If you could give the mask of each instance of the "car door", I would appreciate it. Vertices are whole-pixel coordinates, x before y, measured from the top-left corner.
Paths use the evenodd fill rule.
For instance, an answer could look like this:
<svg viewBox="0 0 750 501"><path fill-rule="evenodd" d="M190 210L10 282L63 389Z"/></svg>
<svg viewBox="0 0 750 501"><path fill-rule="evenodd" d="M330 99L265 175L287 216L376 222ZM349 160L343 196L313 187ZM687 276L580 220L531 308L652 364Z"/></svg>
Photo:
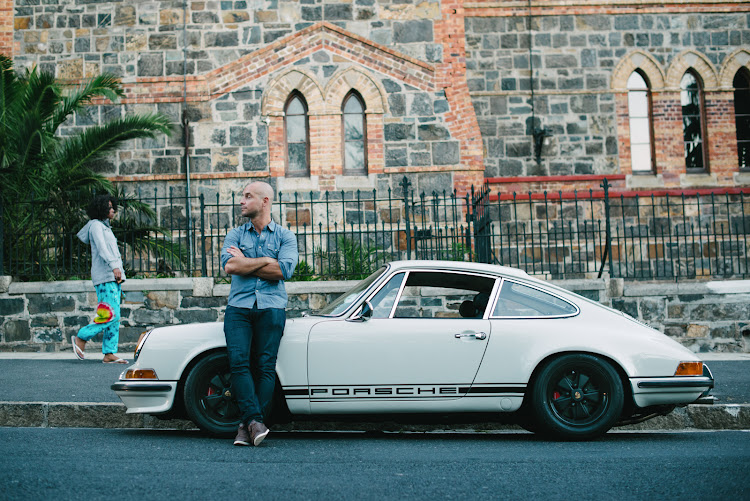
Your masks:
<svg viewBox="0 0 750 501"><path fill-rule="evenodd" d="M370 294L367 299L372 306L373 316L366 321L338 318L316 324L311 330L308 345L308 377L310 388L311 409L313 413L378 411L386 401L394 411L413 412L426 409L425 405L436 407L447 401L454 401L468 392L480 365L490 337L490 323L485 313L486 303L495 285L495 278L458 272L410 271L396 273L378 290Z"/></svg>
<svg viewBox="0 0 750 501"><path fill-rule="evenodd" d="M488 348L486 355L486 363L481 367L476 380L478 384L498 383L512 387L524 389L537 363L559 345L559 339L565 337L566 332L571 332L580 327L575 318L580 310L576 305L554 293L535 284L505 279L499 289L495 303L489 316L493 331L493 342Z"/></svg>

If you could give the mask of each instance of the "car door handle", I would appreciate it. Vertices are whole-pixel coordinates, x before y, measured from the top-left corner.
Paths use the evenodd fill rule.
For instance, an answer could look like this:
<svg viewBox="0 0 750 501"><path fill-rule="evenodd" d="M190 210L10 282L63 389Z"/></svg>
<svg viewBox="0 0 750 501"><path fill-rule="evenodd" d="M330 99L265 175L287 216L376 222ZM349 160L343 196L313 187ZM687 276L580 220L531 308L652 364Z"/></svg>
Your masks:
<svg viewBox="0 0 750 501"><path fill-rule="evenodd" d="M483 340L487 338L487 334L483 332L475 332L473 333L457 333L453 336L458 339L466 337L471 337L479 340Z"/></svg>

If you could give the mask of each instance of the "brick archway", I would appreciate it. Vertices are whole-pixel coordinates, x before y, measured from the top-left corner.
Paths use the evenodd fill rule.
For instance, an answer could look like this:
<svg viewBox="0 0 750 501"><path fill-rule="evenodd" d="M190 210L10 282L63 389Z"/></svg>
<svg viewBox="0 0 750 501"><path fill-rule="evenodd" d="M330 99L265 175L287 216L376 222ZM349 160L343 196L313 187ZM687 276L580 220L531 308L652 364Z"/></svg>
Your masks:
<svg viewBox="0 0 750 501"><path fill-rule="evenodd" d="M293 68L282 72L269 82L261 107L261 115L283 117L285 103L292 91L297 90L304 96L308 106L308 115L315 115L324 114L326 108L322 90L313 76L304 70Z"/></svg>
<svg viewBox="0 0 750 501"><path fill-rule="evenodd" d="M724 89L733 89L733 80L737 72L741 67L750 70L750 52L746 49L742 48L737 50L728 56L723 63L722 66L719 78L719 85Z"/></svg>
<svg viewBox="0 0 750 501"><path fill-rule="evenodd" d="M348 68L335 73L324 90L325 99L328 109L328 114L340 114L342 101L348 92L353 89L357 91L361 95L365 102L367 115L387 113L387 102L385 97L386 93L383 87L369 75L365 70L358 68Z"/></svg>
<svg viewBox="0 0 750 501"><path fill-rule="evenodd" d="M715 68L705 55L692 50L681 53L673 60L668 69L665 85L672 90L680 90L680 81L687 70L691 68L699 75L702 80L704 91L710 91L717 90L719 83L718 74Z"/></svg>
<svg viewBox="0 0 750 501"><path fill-rule="evenodd" d="M611 87L615 92L627 92L627 82L633 71L640 70L648 79L652 91L656 90L660 90L664 88L665 80L663 69L657 60L651 55L642 51L633 51L622 59L615 68L612 74Z"/></svg>

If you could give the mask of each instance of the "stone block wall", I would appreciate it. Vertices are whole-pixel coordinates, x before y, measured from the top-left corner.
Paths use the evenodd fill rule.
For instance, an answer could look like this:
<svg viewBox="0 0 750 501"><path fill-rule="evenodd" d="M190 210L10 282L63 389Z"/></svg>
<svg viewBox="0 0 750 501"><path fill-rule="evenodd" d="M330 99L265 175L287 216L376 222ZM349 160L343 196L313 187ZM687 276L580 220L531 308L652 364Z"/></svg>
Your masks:
<svg viewBox="0 0 750 501"><path fill-rule="evenodd" d="M163 197L171 187L183 193L188 163L195 194L237 193L250 178L270 178L283 191L395 189L403 174L411 178L413 188L429 193L437 187L463 193L489 179L521 178L522 189L598 189L600 180L585 176L617 175L630 188L748 186L750 173L738 169L732 78L741 67L750 70L750 27L745 2L686 0L655 2L533 0L529 3L449 0L238 0L178 3L162 0L127 3L103 0L1 0L0 51L12 56L18 68L34 65L72 83L106 71L123 79L126 96L119 104L98 103L66 124L63 133L130 113L161 111L177 125L173 138L134 142L96 165L96 169L131 192L156 189ZM652 86L656 172L647 176L632 176L625 81L634 68L644 72ZM694 70L704 83L709 167L704 175L685 174L678 81L687 69ZM294 89L302 93L309 105L310 176L290 178L285 175L284 104ZM353 88L365 101L367 176L344 173L340 100ZM534 128L546 129L540 164L535 161ZM189 120L189 163L183 152L182 116ZM509 192L516 188L501 184L499 189Z"/></svg>
<svg viewBox="0 0 750 501"><path fill-rule="evenodd" d="M183 6L168 1L150 0L133 4L99 0L24 0L15 6L12 54L17 68L35 65L65 81L76 82L107 71L121 78L127 95L118 104L99 103L74 118L61 130L64 134L126 114L158 111L169 116L176 127L173 137L136 141L95 165L96 170L114 181L126 184L127 191L154 190L162 197L171 189L185 190L184 134L179 128L184 114L190 125L190 170L196 195L237 194L249 179L271 177L282 191L394 188L404 174L412 177L412 187L425 191L482 183L481 145L467 90L462 87L462 54L454 54L451 37L464 28L460 18L447 16L460 1L403 2L399 0L249 1L189 2ZM368 176L346 176L343 170L341 109L343 97L354 88L362 97L366 106ZM292 179L285 176L284 105L294 89L303 95L308 105L310 175Z"/></svg>
<svg viewBox="0 0 750 501"><path fill-rule="evenodd" d="M660 284L636 283L626 284L620 297L611 297L611 306L630 315L663 332L696 352L750 352L750 281L728 281Z"/></svg>
<svg viewBox="0 0 750 501"><path fill-rule="evenodd" d="M641 7L610 5L605 2L591 2L556 13L554 7L525 10L519 7L474 9L466 16L467 79L484 142L486 175L503 177L556 175L631 174L626 81L635 68L645 72L652 90L657 179L632 180L632 187L679 186L696 183L703 186L732 185L739 170L733 120L734 108L725 88L740 66L735 59L740 52L744 61L750 35L750 27L746 9L736 5L701 13L689 11L701 2L681 1L680 5ZM711 150L707 176L690 176L686 179L680 103L679 80L690 67L700 75L705 93L706 119L706 141ZM547 128L550 135L544 141L541 164L535 161L531 135L534 127Z"/></svg>
<svg viewBox="0 0 750 501"><path fill-rule="evenodd" d="M621 279L553 280L557 285L624 312L661 331L696 352L750 352L750 281L695 282L685 283L643 283L625 282ZM46 282L23 283L11 281L9 277L0 277L0 351L70 351L70 337L93 318L96 296L90 281ZM129 279L124 285L124 298L121 311L120 351L133 350L141 332L157 326L201 322L222 321L229 289L228 284L215 284L211 278ZM355 281L332 281L328 282L294 282L286 284L289 295L288 317L299 317L303 312L318 310L353 285ZM458 308L460 298L453 298L449 307ZM101 339L93 338L92 349L100 345Z"/></svg>
<svg viewBox="0 0 750 501"><path fill-rule="evenodd" d="M8 276L0 283L0 328L2 332L0 351L58 351L70 348L70 339L80 328L93 320L97 298L91 281L42 282L11 282ZM129 279L123 285L123 297L121 307L120 350L125 351L133 349L141 333L156 326L165 325L222 321L229 291L229 284L215 284L212 278L168 278L164 279ZM290 283L287 288L290 298L287 313L290 318L297 317L307 310L319 309L350 287L352 282L341 281L317 284L306 282ZM101 345L101 336L97 336L91 342L94 347Z"/></svg>

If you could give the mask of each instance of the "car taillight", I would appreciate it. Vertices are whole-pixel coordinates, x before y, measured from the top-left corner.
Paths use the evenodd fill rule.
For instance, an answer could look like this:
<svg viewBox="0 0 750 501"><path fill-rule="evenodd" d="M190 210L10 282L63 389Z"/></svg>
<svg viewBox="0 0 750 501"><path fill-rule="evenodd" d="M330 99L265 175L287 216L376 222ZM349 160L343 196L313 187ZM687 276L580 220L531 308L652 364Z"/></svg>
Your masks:
<svg viewBox="0 0 750 501"><path fill-rule="evenodd" d="M703 362L680 362L675 372L674 376L699 376L703 375Z"/></svg>

